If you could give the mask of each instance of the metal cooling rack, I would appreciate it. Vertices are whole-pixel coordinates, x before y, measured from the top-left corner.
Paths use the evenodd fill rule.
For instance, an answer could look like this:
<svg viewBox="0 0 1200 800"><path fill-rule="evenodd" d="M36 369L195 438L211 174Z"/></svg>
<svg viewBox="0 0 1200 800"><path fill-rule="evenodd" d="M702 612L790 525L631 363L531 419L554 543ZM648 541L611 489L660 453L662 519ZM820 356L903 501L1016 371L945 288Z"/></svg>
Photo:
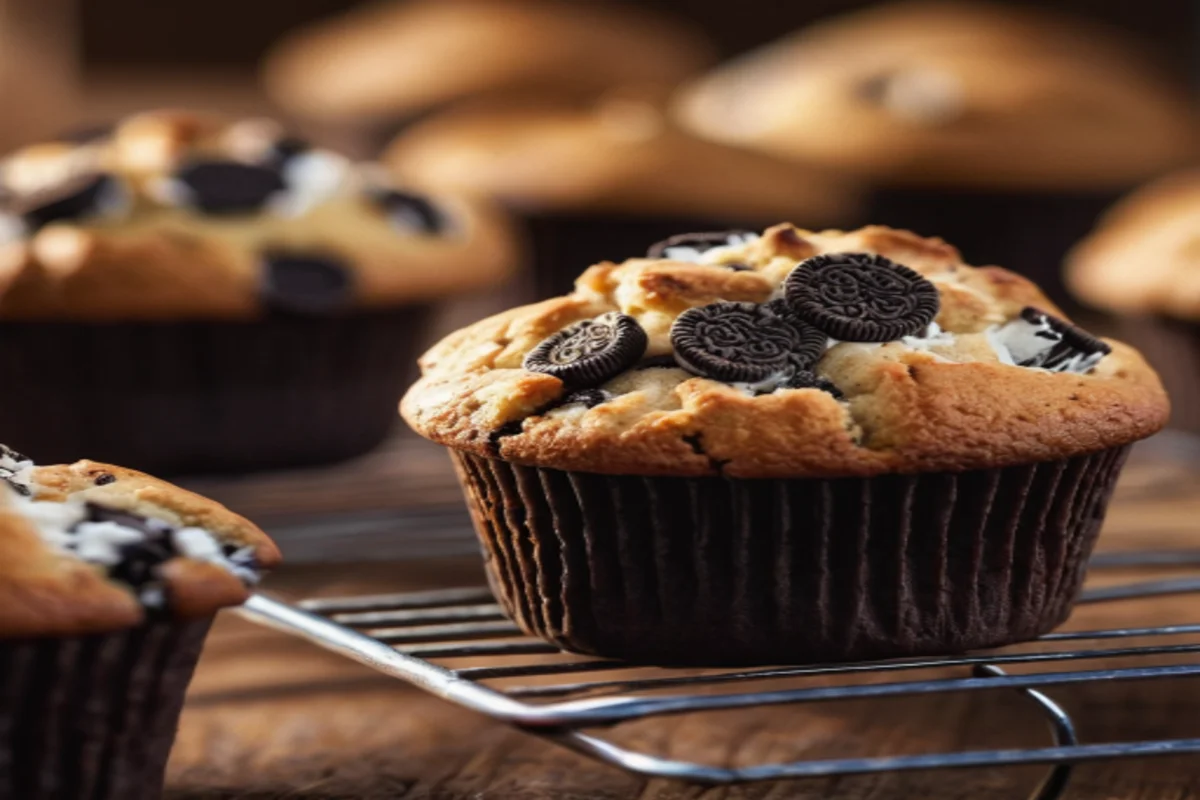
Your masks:
<svg viewBox="0 0 1200 800"><path fill-rule="evenodd" d="M1075 762L1200 753L1200 738L1083 743L1070 716L1042 690L1069 685L1200 677L1200 641L1181 643L1187 636L1200 637L1200 624L1051 633L1032 644L983 653L848 664L742 669L656 669L562 653L552 645L525 636L506 619L486 588L464 588L415 593L304 600L293 605L265 595L254 596L241 611L247 618L308 640L455 703L639 775L717 784L900 771L1038 764L1053 766L1031 798L1053 800L1065 791ZM631 749L596 733L622 723L688 713L793 704L920 696L1002 690L1020 692L1048 721L1050 733L1048 744L1017 749L972 750L908 755L820 759L730 767L675 760ZM1168 594L1200 592L1200 576L1089 589L1081 602L1112 602ZM1097 559L1094 567L1200 563L1200 552L1110 554ZM819 684L755 690L755 681L805 681ZM1131 662L1129 666L1080 668L1080 663L1111 659ZM905 680L905 672L938 668L940 677ZM588 673L604 673L600 680L581 679ZM1005 672L1018 665L1022 674Z"/></svg>

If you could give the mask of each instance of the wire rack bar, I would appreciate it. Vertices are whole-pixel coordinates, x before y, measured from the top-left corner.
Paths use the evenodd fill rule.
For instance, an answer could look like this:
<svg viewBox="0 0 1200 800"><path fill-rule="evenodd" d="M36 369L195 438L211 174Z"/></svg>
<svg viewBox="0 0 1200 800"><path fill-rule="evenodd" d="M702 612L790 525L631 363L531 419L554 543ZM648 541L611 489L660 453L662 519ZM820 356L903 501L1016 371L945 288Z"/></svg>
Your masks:
<svg viewBox="0 0 1200 800"><path fill-rule="evenodd" d="M564 654L550 644L526 637L504 617L486 589L470 587L417 593L306 600L293 605L265 595L253 596L241 613L249 618L308 640L465 707L509 723L575 751L638 774L716 784L899 771L1038 764L1053 766L1030 800L1056 800L1068 784L1073 763L1105 759L1200 754L1200 737L1155 741L1083 742L1066 712L1041 690L1070 685L1200 678L1200 641L1162 641L1172 637L1200 636L1200 623L1056 632L1025 645L988 653L897 659L873 663L827 664L745 669L666 670ZM1018 692L1044 716L1052 736L1048 744L1019 748L822 759L731 767L676 760L630 749L591 731L637 720L780 705L922 697L985 691ZM1200 590L1200 575L1092 589L1085 594L1084 602L1117 602ZM752 682L820 679L821 685L753 690ZM1112 565L1156 563L1157 555L1122 554ZM612 673L597 680L544 682L590 672ZM434 662L476 658L507 659L452 667ZM932 678L888 679L919 670L936 670ZM539 682L494 686L484 682L536 677ZM1091 668L1060 669L1086 661L1103 661ZM1020 674L1005 673L1004 668L1021 666Z"/></svg>

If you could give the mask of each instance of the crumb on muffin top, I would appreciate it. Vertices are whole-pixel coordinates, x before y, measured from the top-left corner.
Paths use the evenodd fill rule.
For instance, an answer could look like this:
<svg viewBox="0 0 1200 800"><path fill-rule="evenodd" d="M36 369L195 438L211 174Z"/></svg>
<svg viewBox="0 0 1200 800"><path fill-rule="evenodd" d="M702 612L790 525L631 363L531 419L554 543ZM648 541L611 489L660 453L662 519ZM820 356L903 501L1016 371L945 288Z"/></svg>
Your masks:
<svg viewBox="0 0 1200 800"><path fill-rule="evenodd" d="M260 529L217 503L136 471L85 460L69 465L38 466L9 447L0 447L0 637L82 634L122 629L154 617L197 618L243 602L264 571L279 563L278 549Z"/></svg>
<svg viewBox="0 0 1200 800"><path fill-rule="evenodd" d="M203 114L163 111L137 115L83 139L48 142L23 148L0 162L0 320L171 320L185 318L252 318L272 311L326 315L354 308L391 307L498 281L515 266L514 242L503 215L474 200L422 194L394 185L377 165L357 163L288 135L277 123L261 119L234 121Z"/></svg>
<svg viewBox="0 0 1200 800"><path fill-rule="evenodd" d="M1031 282L1002 268L966 266L955 249L942 241L884 227L814 233L784 223L766 231L684 235L655 246L647 257L593 266L580 277L572 294L502 313L449 336L422 357L423 376L401 403L403 416L421 435L454 448L528 465L611 474L755 477L824 477L982 468L1083 455L1143 438L1163 427L1169 406L1156 376L1136 351L1120 343L1097 339L1073 325Z"/></svg>

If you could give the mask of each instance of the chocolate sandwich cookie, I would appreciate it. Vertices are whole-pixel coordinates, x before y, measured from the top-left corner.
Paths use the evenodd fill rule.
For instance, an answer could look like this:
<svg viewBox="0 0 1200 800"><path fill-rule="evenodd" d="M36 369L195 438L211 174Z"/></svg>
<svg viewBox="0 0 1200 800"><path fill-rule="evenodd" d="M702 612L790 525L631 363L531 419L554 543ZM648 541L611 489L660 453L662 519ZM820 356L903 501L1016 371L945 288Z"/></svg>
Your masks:
<svg viewBox="0 0 1200 800"><path fill-rule="evenodd" d="M925 330L938 314L940 299L936 287L918 273L879 255L838 253L816 256L803 262L788 276L784 286L787 302L797 315L832 338L843 341L868 342L892 341Z"/></svg>
<svg viewBox="0 0 1200 800"><path fill-rule="evenodd" d="M570 387L586 387L595 386L624 371L640 359L646 348L647 337L636 320L626 315L609 313L592 320L582 321L546 339L527 355L523 364L525 369L554 376Z"/></svg>
<svg viewBox="0 0 1200 800"><path fill-rule="evenodd" d="M807 324L781 306L723 302L687 310L672 325L670 337L677 362L690 372L720 381L752 383L810 368L825 350L827 337L823 332Z"/></svg>

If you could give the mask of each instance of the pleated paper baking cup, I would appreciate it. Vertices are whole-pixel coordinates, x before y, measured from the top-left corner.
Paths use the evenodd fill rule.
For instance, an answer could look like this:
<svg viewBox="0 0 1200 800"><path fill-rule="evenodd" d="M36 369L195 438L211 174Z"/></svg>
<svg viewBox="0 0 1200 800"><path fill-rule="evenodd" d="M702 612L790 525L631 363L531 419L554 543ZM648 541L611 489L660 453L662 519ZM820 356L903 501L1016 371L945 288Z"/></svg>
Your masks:
<svg viewBox="0 0 1200 800"><path fill-rule="evenodd" d="M159 474L232 471L293 466L334 461L366 452L385 437L395 423L395 403L411 374L427 308L416 306L322 318L276 314L256 321L225 321L114 323L7 322L0 324L0 384L21 389L7 393L8 401L0 405L0 439L42 463L69 463L81 455Z"/></svg>
<svg viewBox="0 0 1200 800"><path fill-rule="evenodd" d="M826 662L956 652L1032 639L1066 620L1076 597L1128 446L1070 459L976 471L836 479L742 479L612 476L528 467L459 452L454 455L482 544L492 585L504 609L523 630L569 650L648 663L714 665Z"/></svg>
<svg viewBox="0 0 1200 800"><path fill-rule="evenodd" d="M11 800L156 800L161 796L166 763L175 735L186 691L212 619L184 623L156 622L116 633L63 638L0 641L0 798Z"/></svg>

